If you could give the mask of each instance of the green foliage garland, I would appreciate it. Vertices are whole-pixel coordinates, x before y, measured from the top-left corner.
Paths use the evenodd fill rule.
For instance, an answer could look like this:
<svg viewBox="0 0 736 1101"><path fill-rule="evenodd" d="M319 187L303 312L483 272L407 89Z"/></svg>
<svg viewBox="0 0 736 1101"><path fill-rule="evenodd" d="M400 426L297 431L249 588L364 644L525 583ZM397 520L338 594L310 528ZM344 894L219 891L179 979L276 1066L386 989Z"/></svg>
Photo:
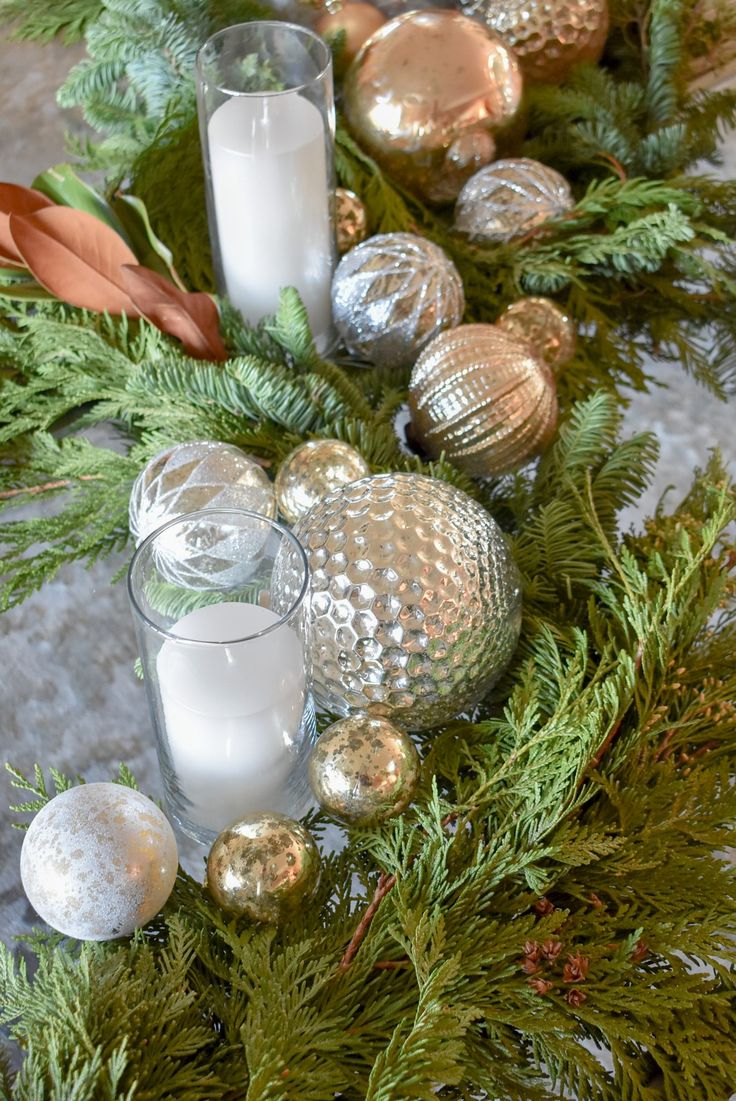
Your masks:
<svg viewBox="0 0 736 1101"><path fill-rule="evenodd" d="M173 441L209 437L235 443L275 466L300 439L334 435L358 446L374 470L422 469L472 492L504 524L524 580L523 636L510 670L478 712L423 738L423 782L416 804L396 823L351 832L345 851L327 857L318 900L291 925L272 930L224 918L196 882L182 874L163 914L130 941L78 947L38 933L30 941L39 961L33 977L6 952L0 961L1 1018L26 1055L19 1074L0 1074L0 1095L14 1101L181 1098L262 1101L414 1101L439 1098L725 1101L735 1082L736 873L724 856L735 820L736 628L731 574L736 558L722 533L736 517L736 499L716 456L674 513L660 508L640 534L618 535L616 513L643 491L657 450L651 436L619 440L622 386L644 387L649 353L684 367L723 396L733 387L736 317L736 182L719 182L692 164L714 154L718 128L736 117L735 94L687 91L693 69L734 56L736 18L726 0L702 12L699 0L615 0L604 65L578 69L564 86L529 92L527 152L565 171L578 199L572 214L511 246L481 248L453 237L446 215L429 211L388 179L341 128L336 159L340 180L365 197L374 230L409 229L427 234L452 253L465 279L469 320L491 320L520 293L552 293L573 312L582 333L577 356L561 380L562 423L555 443L535 468L498 482L472 483L445 461L426 467L400 452L393 426L407 378L325 361L315 352L302 304L288 291L275 318L251 331L223 303L223 331L231 356L222 366L188 359L175 342L147 324L85 313L54 301L23 299L13 274L0 274L0 412L3 608L20 602L72 559L92 561L127 544L127 496L135 474L152 454ZM88 54L59 92L63 104L80 104L103 138L77 152L142 199L189 289L209 289L211 278L190 71L195 48L214 28L259 14L255 5L227 0L54 0L40 7L0 0L0 11L28 37L85 36ZM14 772L26 815L73 781L38 769L33 779ZM92 445L79 432L111 421L128 443L124 454ZM14 518L13 510L32 495L52 502L39 519ZM365 936L358 925L372 896L376 913Z"/></svg>

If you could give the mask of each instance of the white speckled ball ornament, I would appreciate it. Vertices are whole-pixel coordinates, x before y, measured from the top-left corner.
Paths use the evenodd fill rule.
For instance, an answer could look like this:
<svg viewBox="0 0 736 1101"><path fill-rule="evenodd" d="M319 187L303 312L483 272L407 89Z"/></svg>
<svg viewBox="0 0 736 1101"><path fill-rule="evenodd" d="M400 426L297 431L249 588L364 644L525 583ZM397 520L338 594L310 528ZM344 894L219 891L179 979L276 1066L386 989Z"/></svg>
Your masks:
<svg viewBox="0 0 736 1101"><path fill-rule="evenodd" d="M573 208L575 202L569 184L562 175L550 167L530 158L507 158L486 166L469 179L460 192L455 207L454 228L472 240L487 243L500 243L510 241L525 234L552 218L558 217Z"/></svg>
<svg viewBox="0 0 736 1101"><path fill-rule="evenodd" d="M332 283L332 305L335 325L348 351L380 367L398 367L410 364L436 334L461 322L465 304L462 280L453 262L441 248L428 240L409 233L392 233L373 236L350 250L338 264Z"/></svg>
<svg viewBox="0 0 736 1101"><path fill-rule="evenodd" d="M20 865L22 884L31 904L42 919L62 934L81 940L101 941L125 936L149 922L165 904L173 888L178 868L177 846L173 830L163 813L151 800L135 790L115 783L93 783L74 787L57 795L34 817L24 839Z"/></svg>

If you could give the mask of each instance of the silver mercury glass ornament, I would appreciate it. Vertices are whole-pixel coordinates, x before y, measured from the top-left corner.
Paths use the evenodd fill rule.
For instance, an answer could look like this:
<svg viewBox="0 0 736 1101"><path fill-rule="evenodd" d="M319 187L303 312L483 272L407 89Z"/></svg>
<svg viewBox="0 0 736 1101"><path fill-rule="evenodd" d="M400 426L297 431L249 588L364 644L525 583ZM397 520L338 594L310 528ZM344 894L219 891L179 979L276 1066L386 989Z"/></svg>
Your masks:
<svg viewBox="0 0 736 1101"><path fill-rule="evenodd" d="M552 218L558 217L574 207L574 199L569 185L562 175L550 167L529 158L510 158L497 161L481 169L466 182L459 194L455 207L454 228L472 240L487 243L507 242L521 236Z"/></svg>

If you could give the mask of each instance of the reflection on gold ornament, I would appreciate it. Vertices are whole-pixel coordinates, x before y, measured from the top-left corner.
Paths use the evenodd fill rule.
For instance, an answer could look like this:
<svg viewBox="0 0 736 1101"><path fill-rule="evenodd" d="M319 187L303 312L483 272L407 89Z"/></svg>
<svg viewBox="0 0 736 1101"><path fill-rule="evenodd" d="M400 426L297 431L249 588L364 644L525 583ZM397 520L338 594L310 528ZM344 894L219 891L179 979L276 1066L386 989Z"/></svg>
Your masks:
<svg viewBox="0 0 736 1101"><path fill-rule="evenodd" d="M333 36L341 32L346 33L342 56L347 61L352 61L366 40L386 22L386 18L380 10L372 4L359 0L347 0L349 1L336 7L328 4L326 9L320 16L315 25L316 32L324 37Z"/></svg>
<svg viewBox="0 0 736 1101"><path fill-rule="evenodd" d="M554 377L542 358L533 354L528 344L495 325L469 324L440 334L427 347L417 361L411 376L409 394L413 436L429 456L436 458L442 453L463 471L476 476L498 476L516 469L542 451L551 441L556 427L558 407Z"/></svg>
<svg viewBox="0 0 736 1101"><path fill-rule="evenodd" d="M503 37L519 59L526 78L537 82L558 83L566 78L573 67L584 62L595 63L600 59L605 43L608 27L608 13L607 0L531 0L460 0L459 6L464 13L474 17Z"/></svg>
<svg viewBox="0 0 736 1101"><path fill-rule="evenodd" d="M386 23L365 45L349 70L345 80L344 103L347 119L358 140L393 177L429 202L440 203L453 200L466 179L495 156L495 136L509 129L517 113L521 99L522 85L520 66L503 40L473 20L450 10L411 11Z"/></svg>
<svg viewBox="0 0 736 1101"><path fill-rule="evenodd" d="M534 354L540 356L555 374L574 354L576 345L576 327L573 319L554 302L544 297L528 297L520 300L509 306L496 321L496 326L526 342Z"/></svg>
<svg viewBox="0 0 736 1101"><path fill-rule="evenodd" d="M337 489L370 473L370 468L359 452L347 443L333 439L306 441L293 450L282 462L275 481L275 492L280 512L289 524L293 524L310 510L312 506Z"/></svg>
<svg viewBox="0 0 736 1101"><path fill-rule="evenodd" d="M335 190L335 215L337 244L338 252L342 255L354 246L365 240L368 234L368 219L366 207L361 200L353 191L338 186Z"/></svg>

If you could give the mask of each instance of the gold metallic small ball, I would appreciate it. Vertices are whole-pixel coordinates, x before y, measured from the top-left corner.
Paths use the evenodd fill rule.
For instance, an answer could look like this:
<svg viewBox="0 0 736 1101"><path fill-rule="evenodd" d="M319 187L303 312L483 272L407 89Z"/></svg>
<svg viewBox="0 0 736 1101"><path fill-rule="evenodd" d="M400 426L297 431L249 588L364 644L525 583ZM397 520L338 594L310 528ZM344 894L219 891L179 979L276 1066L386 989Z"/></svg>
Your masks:
<svg viewBox="0 0 736 1101"><path fill-rule="evenodd" d="M349 189L337 187L335 191L335 207L336 231L338 252L342 255L348 251L354 246L364 241L368 235L368 219L366 207L360 198Z"/></svg>
<svg viewBox="0 0 736 1101"><path fill-rule="evenodd" d="M516 58L501 38L475 21L453 10L410 11L389 21L366 42L347 73L344 86L344 106L350 128L367 151L399 182L432 204L454 200L466 179L495 156L495 137L509 130L521 105L522 75Z"/></svg>
<svg viewBox="0 0 736 1101"><path fill-rule="evenodd" d="M263 813L249 816L235 823L220 833L213 844L207 862L207 888L218 905L227 912L239 916L247 916L258 922L275 923L293 916L315 891L319 879L320 855L313 838L298 822L277 813Z"/></svg>
<svg viewBox="0 0 736 1101"><path fill-rule="evenodd" d="M526 342L534 354L541 358L555 374L575 353L577 334L576 326L572 317L551 300L543 297L528 297L508 306L495 323L497 327Z"/></svg>
<svg viewBox="0 0 736 1101"><path fill-rule="evenodd" d="M320 16L315 25L316 32L323 36L333 35L341 31L345 32L344 58L348 61L352 61L366 40L386 22L386 17L376 6L363 0L349 0L345 4L340 6L335 10L327 10Z"/></svg>
<svg viewBox="0 0 736 1101"><path fill-rule="evenodd" d="M309 780L316 798L324 810L350 825L369 825L384 821L401 813L410 803L417 786L420 770L419 756L410 737L386 720L359 715L338 721L324 731L313 748L308 765Z"/></svg>
<svg viewBox="0 0 736 1101"><path fill-rule="evenodd" d="M309 441L300 445L287 456L280 466L275 483L275 490L279 510L289 524L293 524L309 511L312 506L338 488L364 477L370 473L370 468L359 452L348 444L338 440L329 439Z"/></svg>

